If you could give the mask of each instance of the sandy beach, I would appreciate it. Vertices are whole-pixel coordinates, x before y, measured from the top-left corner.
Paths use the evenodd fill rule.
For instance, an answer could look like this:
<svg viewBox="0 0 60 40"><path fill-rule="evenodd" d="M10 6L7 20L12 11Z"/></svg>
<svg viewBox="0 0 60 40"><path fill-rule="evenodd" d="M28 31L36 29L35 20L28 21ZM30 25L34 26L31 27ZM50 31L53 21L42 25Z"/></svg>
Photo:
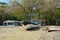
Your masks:
<svg viewBox="0 0 60 40"><path fill-rule="evenodd" d="M25 27L0 27L0 40L60 40L60 31L47 32L47 31L42 30L38 29L40 30L30 31L26 31ZM57 32L58 32L58 33L57 34Z"/></svg>

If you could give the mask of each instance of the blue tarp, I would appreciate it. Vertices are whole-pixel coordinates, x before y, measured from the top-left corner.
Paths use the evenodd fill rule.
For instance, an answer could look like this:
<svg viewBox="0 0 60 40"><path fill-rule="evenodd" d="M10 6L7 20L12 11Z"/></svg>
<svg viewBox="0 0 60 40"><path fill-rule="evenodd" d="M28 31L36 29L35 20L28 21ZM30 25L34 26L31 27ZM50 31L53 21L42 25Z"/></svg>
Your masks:
<svg viewBox="0 0 60 40"><path fill-rule="evenodd" d="M39 22L32 22L32 24L33 24L37 25L41 23Z"/></svg>

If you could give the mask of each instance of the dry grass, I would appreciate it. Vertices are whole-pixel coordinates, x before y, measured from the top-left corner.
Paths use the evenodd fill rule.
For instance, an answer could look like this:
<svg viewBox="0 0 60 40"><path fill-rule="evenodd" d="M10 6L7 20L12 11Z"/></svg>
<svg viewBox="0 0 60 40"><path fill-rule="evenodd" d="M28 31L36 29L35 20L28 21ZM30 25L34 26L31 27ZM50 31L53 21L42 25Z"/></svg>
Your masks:
<svg viewBox="0 0 60 40"><path fill-rule="evenodd" d="M60 38L59 38L60 36L59 35L60 35L60 32L58 33L59 35L57 35L57 32L46 32L46 31L40 30L40 29L35 31L27 31L25 30L25 27L2 27L2 26L0 27L0 40L59 40ZM57 36L57 39L56 39ZM59 37L58 36L59 36Z"/></svg>

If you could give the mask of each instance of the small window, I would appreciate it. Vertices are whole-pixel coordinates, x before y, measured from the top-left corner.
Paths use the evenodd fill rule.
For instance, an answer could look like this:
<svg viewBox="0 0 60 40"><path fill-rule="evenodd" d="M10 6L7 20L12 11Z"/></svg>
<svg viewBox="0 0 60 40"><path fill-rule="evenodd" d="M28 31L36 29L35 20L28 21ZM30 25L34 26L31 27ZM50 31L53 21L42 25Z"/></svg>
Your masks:
<svg viewBox="0 0 60 40"><path fill-rule="evenodd" d="M8 25L13 25L13 23L8 23Z"/></svg>

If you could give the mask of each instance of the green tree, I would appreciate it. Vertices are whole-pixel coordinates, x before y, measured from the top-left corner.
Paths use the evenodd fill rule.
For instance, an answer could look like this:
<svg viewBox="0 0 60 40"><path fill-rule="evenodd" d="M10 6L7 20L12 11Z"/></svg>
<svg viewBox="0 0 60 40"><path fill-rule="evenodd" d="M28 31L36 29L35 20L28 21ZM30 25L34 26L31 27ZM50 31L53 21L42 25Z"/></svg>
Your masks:
<svg viewBox="0 0 60 40"><path fill-rule="evenodd" d="M10 2L12 3L11 6L10 6L6 9L6 13L9 13L9 15L15 18L12 18L13 21L14 19L17 20L23 20L25 17L24 13L24 9L22 5L19 3L15 1L14 2Z"/></svg>
<svg viewBox="0 0 60 40"><path fill-rule="evenodd" d="M5 19L6 21L5 16L6 18L5 14L6 16L5 11L5 10L7 6L7 3L4 2L0 2L0 26L2 24Z"/></svg>
<svg viewBox="0 0 60 40"><path fill-rule="evenodd" d="M26 0L23 2L23 6L25 7L27 13L29 13L33 12L34 13L34 11L31 10L35 7L37 10L35 12L41 14L40 15L40 17L41 19L50 20L48 21L53 20L51 21L56 20L55 16L56 18L56 8L57 10L56 5L56 0ZM53 15L54 15L54 16L53 17ZM44 16L44 17L43 18L43 16Z"/></svg>

